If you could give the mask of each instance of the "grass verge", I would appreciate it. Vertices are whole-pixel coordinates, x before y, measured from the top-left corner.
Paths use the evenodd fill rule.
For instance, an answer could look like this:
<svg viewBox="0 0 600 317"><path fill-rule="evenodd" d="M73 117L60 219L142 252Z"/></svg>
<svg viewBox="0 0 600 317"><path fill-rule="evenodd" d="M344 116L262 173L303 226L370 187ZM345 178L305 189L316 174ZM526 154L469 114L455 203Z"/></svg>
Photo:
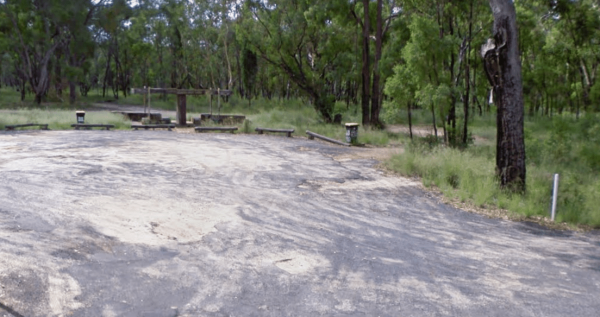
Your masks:
<svg viewBox="0 0 600 317"><path fill-rule="evenodd" d="M74 111L60 110L52 110L48 111L40 109L23 109L21 110L5 110L0 113L0 130L4 130L6 125L13 125L30 123L49 124L48 129L57 130L72 129L71 124L77 123ZM107 112L99 112L87 111L85 118L85 123L90 124L111 124L115 125L115 129L131 129L131 122L126 120L124 116Z"/></svg>
<svg viewBox="0 0 600 317"><path fill-rule="evenodd" d="M495 146L492 142L459 150L430 144L421 139L407 146L404 154L395 156L385 163L386 167L403 175L420 177L426 187L437 188L450 200L470 204L477 208L507 210L515 217L522 217L526 219L540 219L549 215L553 174L559 172L561 180L559 185L557 223L564 222L568 224L600 228L600 180L597 176L600 171L600 124L597 116L590 115L579 120L566 117L556 117L552 119L528 121L526 125L527 190L525 195L515 195L501 190L495 177ZM494 139L493 127L487 128L477 127L488 138Z"/></svg>

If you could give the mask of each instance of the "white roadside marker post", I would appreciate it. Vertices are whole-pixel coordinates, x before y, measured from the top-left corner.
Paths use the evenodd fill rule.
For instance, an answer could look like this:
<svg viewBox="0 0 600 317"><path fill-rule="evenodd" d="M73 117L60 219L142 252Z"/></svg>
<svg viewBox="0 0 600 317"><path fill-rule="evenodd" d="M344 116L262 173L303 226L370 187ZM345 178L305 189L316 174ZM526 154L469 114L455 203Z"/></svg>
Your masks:
<svg viewBox="0 0 600 317"><path fill-rule="evenodd" d="M554 177L553 191L552 200L551 220L552 221L554 222L555 220L556 210L557 200L558 190L559 178L559 174L555 174Z"/></svg>

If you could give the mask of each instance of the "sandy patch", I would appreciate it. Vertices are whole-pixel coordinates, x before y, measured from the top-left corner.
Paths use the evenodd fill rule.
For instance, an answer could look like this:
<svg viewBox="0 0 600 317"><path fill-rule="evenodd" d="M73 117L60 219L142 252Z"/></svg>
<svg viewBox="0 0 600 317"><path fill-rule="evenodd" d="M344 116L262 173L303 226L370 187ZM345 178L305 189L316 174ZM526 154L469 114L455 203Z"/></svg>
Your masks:
<svg viewBox="0 0 600 317"><path fill-rule="evenodd" d="M197 241L207 234L216 231L215 225L222 222L240 221L236 214L237 206L233 205L229 206L182 200L176 203L166 200L134 200L116 197L95 197L81 200L82 207L88 211L84 217L89 221L95 224L99 231L106 235L115 237L124 242L152 245L161 245L171 240L181 243L188 243ZM157 192L154 197L160 197Z"/></svg>
<svg viewBox="0 0 600 317"><path fill-rule="evenodd" d="M319 190L324 191L336 190L355 191L370 191L383 189L392 190L402 187L419 186L419 183L408 178L382 177L374 181L360 180L348 180L343 183L330 182L318 184L317 182L312 182L320 185Z"/></svg>

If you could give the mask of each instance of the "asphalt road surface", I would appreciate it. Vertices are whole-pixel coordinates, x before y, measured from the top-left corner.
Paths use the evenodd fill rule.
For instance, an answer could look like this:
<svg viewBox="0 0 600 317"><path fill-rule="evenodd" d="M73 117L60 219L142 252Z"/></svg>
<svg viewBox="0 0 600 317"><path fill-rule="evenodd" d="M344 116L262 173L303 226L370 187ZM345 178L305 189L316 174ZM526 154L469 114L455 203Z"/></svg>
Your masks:
<svg viewBox="0 0 600 317"><path fill-rule="evenodd" d="M436 197L423 191L410 179L388 176L375 168L376 160L364 159L367 149L345 148L297 137L218 134L184 134L162 131L25 131L0 134L0 316L595 316L600 316L600 236L596 233L580 233L548 230L532 224L490 219L439 203Z"/></svg>

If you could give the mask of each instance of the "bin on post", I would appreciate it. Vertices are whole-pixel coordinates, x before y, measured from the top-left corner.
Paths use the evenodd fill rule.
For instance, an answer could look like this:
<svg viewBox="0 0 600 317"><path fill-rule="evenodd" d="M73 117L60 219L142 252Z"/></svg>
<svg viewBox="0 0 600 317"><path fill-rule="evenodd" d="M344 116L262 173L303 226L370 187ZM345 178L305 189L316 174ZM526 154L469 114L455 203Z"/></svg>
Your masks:
<svg viewBox="0 0 600 317"><path fill-rule="evenodd" d="M346 130L346 140L348 143L355 144L357 143L358 135L358 128L359 124L357 123L347 123L345 124Z"/></svg>
<svg viewBox="0 0 600 317"><path fill-rule="evenodd" d="M76 114L77 124L84 124L85 111L76 111Z"/></svg>

